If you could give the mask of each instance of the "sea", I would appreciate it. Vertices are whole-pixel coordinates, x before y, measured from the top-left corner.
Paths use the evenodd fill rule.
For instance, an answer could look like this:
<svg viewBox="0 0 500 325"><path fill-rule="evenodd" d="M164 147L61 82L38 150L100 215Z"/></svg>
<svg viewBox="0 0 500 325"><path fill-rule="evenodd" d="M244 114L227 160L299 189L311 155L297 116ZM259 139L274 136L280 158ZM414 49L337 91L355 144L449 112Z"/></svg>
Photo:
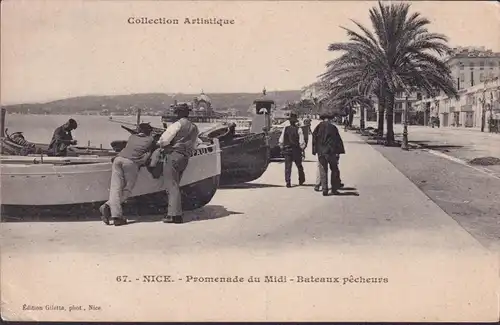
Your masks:
<svg viewBox="0 0 500 325"><path fill-rule="evenodd" d="M22 132L26 140L35 143L49 143L53 133L56 128L62 125L71 118L75 119L78 124L78 128L72 132L73 136L78 142L78 146L87 146L96 147L111 148L111 142L115 140L126 140L130 134L120 126L120 121L136 124L136 116L116 116L111 119L107 116L85 115L36 115L14 114L7 114L5 124L8 133L18 132ZM141 122L149 122L152 126L162 128L161 117L157 116L141 116ZM196 123L200 131L204 131L214 125L210 123ZM129 124L125 126L131 127Z"/></svg>

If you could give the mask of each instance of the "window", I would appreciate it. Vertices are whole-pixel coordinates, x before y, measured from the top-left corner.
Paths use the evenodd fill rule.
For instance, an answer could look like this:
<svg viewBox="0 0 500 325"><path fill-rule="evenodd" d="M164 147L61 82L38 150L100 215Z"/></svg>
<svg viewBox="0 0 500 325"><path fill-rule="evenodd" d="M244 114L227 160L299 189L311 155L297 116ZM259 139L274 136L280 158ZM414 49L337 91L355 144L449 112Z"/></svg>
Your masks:
<svg viewBox="0 0 500 325"><path fill-rule="evenodd" d="M460 74L460 83L463 83L464 81L464 74Z"/></svg>
<svg viewBox="0 0 500 325"><path fill-rule="evenodd" d="M464 64L461 62L459 62L459 66L460 70L464 70Z"/></svg>
<svg viewBox="0 0 500 325"><path fill-rule="evenodd" d="M484 78L485 80L484 75L483 73L480 73L480 82L484 82Z"/></svg>
<svg viewBox="0 0 500 325"><path fill-rule="evenodd" d="M473 86L474 86L474 71L471 70L470 73L470 85Z"/></svg>
<svg viewBox="0 0 500 325"><path fill-rule="evenodd" d="M484 61L480 61L479 66L480 64L480 70L484 70L484 64L485 62Z"/></svg>

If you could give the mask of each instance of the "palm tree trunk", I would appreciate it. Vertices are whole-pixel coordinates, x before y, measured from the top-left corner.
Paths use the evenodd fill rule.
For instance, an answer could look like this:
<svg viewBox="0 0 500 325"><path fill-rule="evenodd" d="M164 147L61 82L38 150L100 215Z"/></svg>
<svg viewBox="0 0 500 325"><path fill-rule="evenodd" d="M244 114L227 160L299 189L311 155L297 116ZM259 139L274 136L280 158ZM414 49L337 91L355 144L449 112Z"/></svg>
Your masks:
<svg viewBox="0 0 500 325"><path fill-rule="evenodd" d="M386 97L387 125L386 141L387 145L391 145L395 143L394 135L394 131L393 127L394 125L393 120L394 122L394 116L393 114L394 110L395 94L388 92Z"/></svg>
<svg viewBox="0 0 500 325"><path fill-rule="evenodd" d="M364 130L365 128L365 109L364 105L361 105L360 108L360 130Z"/></svg>
<svg viewBox="0 0 500 325"><path fill-rule="evenodd" d="M354 110L351 106L349 109L349 127L352 127L354 114Z"/></svg>
<svg viewBox="0 0 500 325"><path fill-rule="evenodd" d="M378 95L378 103L379 101L378 110L378 127L377 132L378 136L382 137L384 132L385 107L386 103L385 96L383 92L382 91L379 97Z"/></svg>

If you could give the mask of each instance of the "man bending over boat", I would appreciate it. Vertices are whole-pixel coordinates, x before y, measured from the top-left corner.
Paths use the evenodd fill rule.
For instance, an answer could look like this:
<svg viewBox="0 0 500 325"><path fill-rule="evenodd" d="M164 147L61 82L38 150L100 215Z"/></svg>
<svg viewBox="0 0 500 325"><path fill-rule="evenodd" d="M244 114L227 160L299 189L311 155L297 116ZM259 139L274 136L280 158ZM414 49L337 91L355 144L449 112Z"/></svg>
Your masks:
<svg viewBox="0 0 500 325"><path fill-rule="evenodd" d="M198 136L199 132L197 126L186 118L190 115L188 106L179 106L176 110L178 120L169 126L161 136L158 143L165 155L165 159L163 165L163 176L168 196L168 208L167 213L162 222L169 223L183 223L183 216L180 186L180 181L183 173L194 150L199 142Z"/></svg>
<svg viewBox="0 0 500 325"><path fill-rule="evenodd" d="M146 164L155 146L155 141L152 135L153 129L149 123L141 123L138 127L138 132L130 136L125 147L113 160L111 181L110 186L109 200L100 207L101 216L104 223L110 225L110 218L116 227L127 223L127 219L123 216L122 205L131 194L138 176L140 168Z"/></svg>
<svg viewBox="0 0 500 325"><path fill-rule="evenodd" d="M74 119L70 119L65 124L55 129L50 143L48 149L50 155L57 156L67 156L67 153L69 145L76 145L77 141L73 139L71 132L77 128L77 123Z"/></svg>

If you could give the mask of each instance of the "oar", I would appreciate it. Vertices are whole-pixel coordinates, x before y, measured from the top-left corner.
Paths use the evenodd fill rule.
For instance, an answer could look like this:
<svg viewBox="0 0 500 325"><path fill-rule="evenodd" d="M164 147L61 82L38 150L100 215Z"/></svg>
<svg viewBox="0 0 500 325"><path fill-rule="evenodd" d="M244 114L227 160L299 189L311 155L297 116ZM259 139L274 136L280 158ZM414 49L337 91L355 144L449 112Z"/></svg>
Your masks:
<svg viewBox="0 0 500 325"><path fill-rule="evenodd" d="M112 120L108 120L111 122L119 123L122 124L122 128L123 128L132 133L131 129L124 126L125 125L132 126L135 128L138 126L134 123L133 123L126 121ZM162 128L152 127L154 133L162 133L166 130ZM133 132L135 132L132 134L136 134L136 133L135 129Z"/></svg>

